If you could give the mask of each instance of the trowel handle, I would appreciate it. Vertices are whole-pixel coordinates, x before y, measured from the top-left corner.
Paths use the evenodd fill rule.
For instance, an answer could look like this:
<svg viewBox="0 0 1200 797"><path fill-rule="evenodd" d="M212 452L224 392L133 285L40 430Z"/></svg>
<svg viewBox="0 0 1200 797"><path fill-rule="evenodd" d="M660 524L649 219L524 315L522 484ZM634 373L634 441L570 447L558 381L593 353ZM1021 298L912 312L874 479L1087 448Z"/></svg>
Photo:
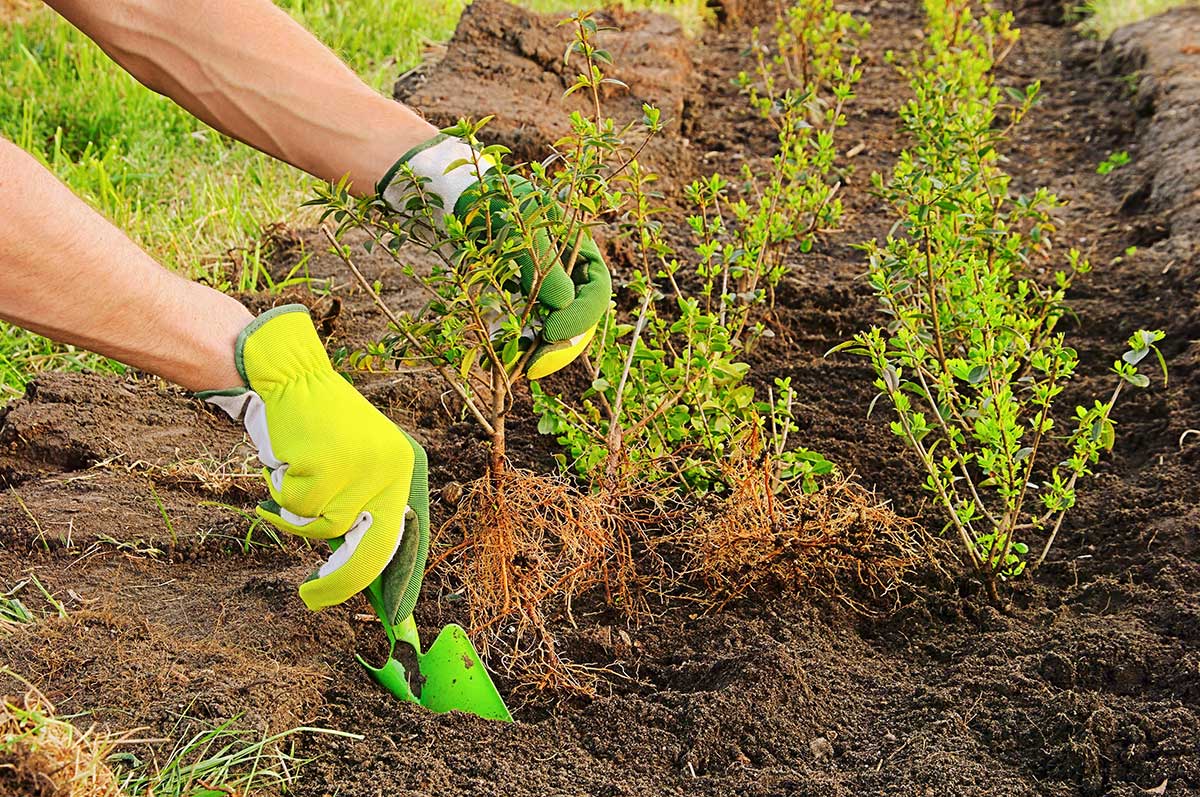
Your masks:
<svg viewBox="0 0 1200 797"><path fill-rule="evenodd" d="M394 650L395 642L400 641L410 644L419 655L421 651L418 631L412 614L394 625L387 616L382 595L381 578L377 578L364 592L369 602L382 624L390 644L390 649ZM344 538L339 538L328 540L331 550L335 551L344 543Z"/></svg>
<svg viewBox="0 0 1200 797"><path fill-rule="evenodd" d="M421 653L419 635L414 616L410 614L398 623L394 624L388 619L380 589L380 584L378 580L370 585L365 591L368 600L382 624L386 634L393 648L397 641L404 642L412 646L417 653Z"/></svg>

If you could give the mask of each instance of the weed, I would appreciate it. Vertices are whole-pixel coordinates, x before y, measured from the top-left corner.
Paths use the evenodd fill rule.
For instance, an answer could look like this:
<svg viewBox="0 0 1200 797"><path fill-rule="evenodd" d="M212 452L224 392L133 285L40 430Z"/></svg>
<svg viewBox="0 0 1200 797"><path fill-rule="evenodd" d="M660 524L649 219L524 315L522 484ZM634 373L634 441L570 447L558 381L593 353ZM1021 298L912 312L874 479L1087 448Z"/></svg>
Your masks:
<svg viewBox="0 0 1200 797"><path fill-rule="evenodd" d="M993 600L998 599L995 583L1024 571L1030 533L1046 532L1043 561L1069 509L1076 503L1076 483L1114 442L1113 407L1125 386L1145 387L1150 380L1136 368L1163 337L1161 332L1137 332L1113 368L1116 385L1108 399L1079 407L1060 438L1053 405L1079 367L1078 356L1055 326L1067 311L1063 299L1073 280L1091 267L1073 250L1048 286L1033 278L1031 263L1048 264L1056 198L1043 188L1023 197L1010 192L1010 176L1000 167L999 147L1036 100L1038 84L1010 93L1007 126L995 122L1004 109L992 70L1018 39L1010 17L987 8L976 18L968 2L927 1L927 44L903 70L915 93L900 114L914 146L902 153L888 183L875 174L875 186L899 216L893 236L863 245L869 259L869 280L891 322L859 334L838 348L869 358L876 375L875 384L897 412L891 429L917 453L928 475L923 487L933 493ZM1054 446L1066 454L1056 465L1043 462Z"/></svg>
<svg viewBox="0 0 1200 797"><path fill-rule="evenodd" d="M15 630L17 626L33 622L33 617L20 600L10 594L0 596L0 634L9 633Z"/></svg>
<svg viewBox="0 0 1200 797"><path fill-rule="evenodd" d="M30 573L28 579L38 590L46 602L54 609L55 613L59 618L64 619L68 617L64 604L51 593L33 573Z"/></svg>
<svg viewBox="0 0 1200 797"><path fill-rule="evenodd" d="M1127 151L1114 151L1097 165L1097 174L1106 175L1119 168L1127 164L1132 160Z"/></svg>
<svg viewBox="0 0 1200 797"><path fill-rule="evenodd" d="M156 507L162 519L170 537L171 543L171 551L176 548L178 541L177 534L170 516L154 485L150 483L149 488Z"/></svg>
<svg viewBox="0 0 1200 797"><path fill-rule="evenodd" d="M63 603L50 592L35 574L30 572L28 576L19 581L10 590L0 595L0 632L11 632L19 625L34 622L37 618L17 596L31 584L35 587L43 599L58 617L65 618L69 616Z"/></svg>
<svg viewBox="0 0 1200 797"><path fill-rule="evenodd" d="M236 538L243 554L249 554L255 547L285 550L288 546L274 527L255 514L239 507L215 501L202 501L199 506L207 506L219 508L237 516L247 523L245 534ZM219 536L209 532L201 535L201 542L211 536ZM260 532L266 537L265 541L256 540L256 532Z"/></svg>

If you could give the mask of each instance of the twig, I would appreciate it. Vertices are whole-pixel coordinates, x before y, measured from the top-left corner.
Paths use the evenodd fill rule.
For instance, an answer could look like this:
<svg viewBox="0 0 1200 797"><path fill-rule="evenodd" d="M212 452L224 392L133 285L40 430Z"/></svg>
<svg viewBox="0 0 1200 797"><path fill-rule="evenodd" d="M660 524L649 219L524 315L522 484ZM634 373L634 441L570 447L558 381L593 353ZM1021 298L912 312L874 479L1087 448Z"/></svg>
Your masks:
<svg viewBox="0 0 1200 797"><path fill-rule="evenodd" d="M322 232L334 248L334 250L351 271L362 287L371 297L379 308L394 326L406 339L409 343L418 349L422 348L421 344L404 325L399 317L383 300L378 293L358 268L344 248L326 226L321 227ZM489 435L494 435L495 431L492 425L480 411L470 396L447 366L437 364L437 369L452 389L457 393L476 420Z"/></svg>

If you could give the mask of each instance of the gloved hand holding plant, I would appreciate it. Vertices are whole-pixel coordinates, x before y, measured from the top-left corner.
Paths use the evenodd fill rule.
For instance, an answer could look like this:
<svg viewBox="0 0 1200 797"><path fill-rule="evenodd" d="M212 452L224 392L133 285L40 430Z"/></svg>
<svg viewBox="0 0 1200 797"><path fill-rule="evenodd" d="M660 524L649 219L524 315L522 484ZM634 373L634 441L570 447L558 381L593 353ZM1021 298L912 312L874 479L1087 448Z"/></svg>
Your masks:
<svg viewBox="0 0 1200 797"><path fill-rule="evenodd" d="M507 173L486 150L477 149L462 139L443 133L405 154L380 181L377 191L389 210L398 215L409 234L431 247L441 247L446 239L467 238L482 248L495 242L512 248L512 260L519 270L518 281L522 296L535 297L542 312L539 347L533 352L524 374L534 380L565 367L587 348L611 300L611 279L607 266L587 229L580 225L562 240L555 240L551 232L563 222L562 205L522 177Z"/></svg>

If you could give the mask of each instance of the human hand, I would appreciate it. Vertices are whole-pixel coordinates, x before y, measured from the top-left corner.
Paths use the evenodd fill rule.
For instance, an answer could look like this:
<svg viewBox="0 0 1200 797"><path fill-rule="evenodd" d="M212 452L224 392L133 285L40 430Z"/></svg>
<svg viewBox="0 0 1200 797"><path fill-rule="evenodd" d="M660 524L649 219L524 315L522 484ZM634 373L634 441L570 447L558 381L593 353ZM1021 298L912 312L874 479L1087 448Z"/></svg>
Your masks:
<svg viewBox="0 0 1200 797"><path fill-rule="evenodd" d="M380 181L377 191L394 212L408 215L414 194L412 177L422 182L422 193L435 195L441 206L432 208L434 222L444 226L447 213L465 222L468 234L482 236L499 227L513 204L493 189L497 181L506 180L520 215L558 221L562 212L561 205L519 176L502 174L488 156L478 152L462 139L442 134L405 154ZM545 311L540 332L542 344L533 354L525 373L531 379L538 379L565 367L586 349L609 306L612 292L610 272L588 230L580 230L578 240L563 248L561 257L544 224L534 226L533 251L523 250L516 259L520 272L520 289L527 298L537 285L537 302ZM468 213L489 195L487 214ZM538 261L554 257L548 268L543 265L540 284Z"/></svg>
<svg viewBox="0 0 1200 797"><path fill-rule="evenodd" d="M306 537L329 540L344 537L344 543L298 589L303 600L313 611L345 601L379 579L380 592L393 624L408 617L418 596L428 550L429 526L427 461L423 448L379 411L333 369L304 305L285 305L262 314L239 335L234 355L245 386L197 394L244 424L262 462L271 500L260 503L256 514L280 530Z"/></svg>

